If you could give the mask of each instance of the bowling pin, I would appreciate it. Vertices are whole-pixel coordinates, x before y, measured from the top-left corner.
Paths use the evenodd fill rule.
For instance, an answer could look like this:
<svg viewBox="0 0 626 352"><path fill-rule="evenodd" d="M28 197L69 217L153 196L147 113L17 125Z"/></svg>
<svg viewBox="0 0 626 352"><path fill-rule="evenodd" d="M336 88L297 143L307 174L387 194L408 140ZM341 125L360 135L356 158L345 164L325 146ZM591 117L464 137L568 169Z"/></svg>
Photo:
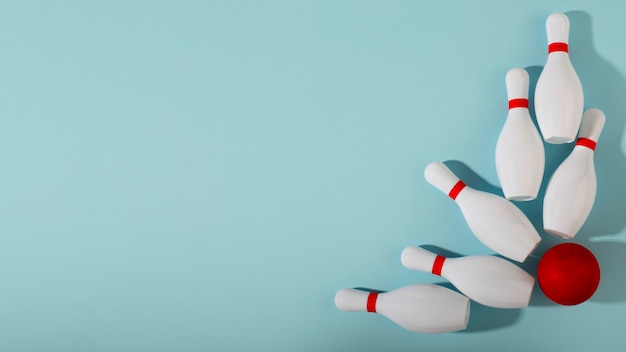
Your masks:
<svg viewBox="0 0 626 352"><path fill-rule="evenodd" d="M460 208L467 223L474 235L485 245L499 254L522 263L537 246L542 239L524 213L509 201L497 195L473 189L460 180L441 162L433 162L426 167L425 176L427 181L454 200Z"/></svg>
<svg viewBox="0 0 626 352"><path fill-rule="evenodd" d="M596 144L605 122L605 116L603 112L594 108L585 111L576 145L569 156L561 163L552 176L548 184L544 198L543 215L544 228L546 232L563 238L570 239L574 237L583 225L590 213L595 200L597 183L594 162L594 152Z"/></svg>
<svg viewBox="0 0 626 352"><path fill-rule="evenodd" d="M505 198L509 200L522 201L532 200L536 198L542 181L544 171L545 157L543 142L529 114L528 105L529 76L525 70L520 68L513 68L506 74L506 82L509 110L507 118L499 136L496 146L496 170Z"/></svg>
<svg viewBox="0 0 626 352"><path fill-rule="evenodd" d="M547 18L546 25L548 44L548 58L537 82L535 91L534 102L537 121L545 142L556 144L569 143L575 139L582 118L584 98L581 82L571 63L568 52L569 26L569 20L567 16L561 13L554 13Z"/></svg>
<svg viewBox="0 0 626 352"><path fill-rule="evenodd" d="M364 312L379 313L407 330L420 333L440 333L457 331L465 329L469 319L470 303L468 298L456 292L441 286L430 284L422 284L406 286L392 291L381 293L369 292L355 289L345 288L338 291L335 296L335 305L339 310L351 312Z"/></svg>
<svg viewBox="0 0 626 352"><path fill-rule="evenodd" d="M512 263L499 257L484 255L470 256L458 258L448 258L430 252L420 247L410 246L404 249L401 255L401 259L403 266L409 269L433 273L446 279L469 298L481 304L497 308L522 308L528 306L535 280L531 275Z"/></svg>

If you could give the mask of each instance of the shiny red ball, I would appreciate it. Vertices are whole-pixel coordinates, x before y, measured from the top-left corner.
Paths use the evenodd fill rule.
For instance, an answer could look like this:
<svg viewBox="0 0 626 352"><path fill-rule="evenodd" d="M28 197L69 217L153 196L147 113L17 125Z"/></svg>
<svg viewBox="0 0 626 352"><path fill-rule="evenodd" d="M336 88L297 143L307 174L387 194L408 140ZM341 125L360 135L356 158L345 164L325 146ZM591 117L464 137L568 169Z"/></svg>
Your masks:
<svg viewBox="0 0 626 352"><path fill-rule="evenodd" d="M600 277L600 267L595 257L591 251L581 245L573 243L562 243L551 248L545 253L538 264L537 279L540 287L543 292L548 298L556 303L569 306L579 304L589 299L594 293L599 285Z"/></svg>

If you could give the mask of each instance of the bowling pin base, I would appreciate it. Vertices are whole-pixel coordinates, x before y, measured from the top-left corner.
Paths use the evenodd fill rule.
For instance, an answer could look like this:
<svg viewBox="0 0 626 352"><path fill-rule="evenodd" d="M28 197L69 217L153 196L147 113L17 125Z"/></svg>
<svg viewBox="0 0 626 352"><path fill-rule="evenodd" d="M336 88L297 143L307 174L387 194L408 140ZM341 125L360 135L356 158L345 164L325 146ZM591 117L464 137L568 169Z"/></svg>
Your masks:
<svg viewBox="0 0 626 352"><path fill-rule="evenodd" d="M544 228L545 231L555 236L565 239L570 239L574 238L574 236L570 234L556 230L547 228Z"/></svg>
<svg viewBox="0 0 626 352"><path fill-rule="evenodd" d="M536 199L536 196L528 195L515 195L513 196L509 196L505 198L512 201L531 201Z"/></svg>
<svg viewBox="0 0 626 352"><path fill-rule="evenodd" d="M576 139L574 138L567 137L551 136L546 136L548 137L544 137L545 142L547 143L554 144L564 144L573 142Z"/></svg>

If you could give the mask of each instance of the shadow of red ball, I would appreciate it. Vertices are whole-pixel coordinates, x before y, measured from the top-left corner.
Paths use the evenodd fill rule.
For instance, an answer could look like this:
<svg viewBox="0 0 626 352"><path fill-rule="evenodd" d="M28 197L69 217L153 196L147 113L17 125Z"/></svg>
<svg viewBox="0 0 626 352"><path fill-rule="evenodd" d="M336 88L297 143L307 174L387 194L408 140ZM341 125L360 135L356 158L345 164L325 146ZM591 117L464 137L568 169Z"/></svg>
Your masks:
<svg viewBox="0 0 626 352"><path fill-rule="evenodd" d="M537 271L537 279L540 287L543 292L549 299L558 304L570 306L582 303L589 299L595 292L599 284L600 278L600 267L595 257L592 252L583 246L573 243L562 243L551 248L546 252L540 260Z"/></svg>

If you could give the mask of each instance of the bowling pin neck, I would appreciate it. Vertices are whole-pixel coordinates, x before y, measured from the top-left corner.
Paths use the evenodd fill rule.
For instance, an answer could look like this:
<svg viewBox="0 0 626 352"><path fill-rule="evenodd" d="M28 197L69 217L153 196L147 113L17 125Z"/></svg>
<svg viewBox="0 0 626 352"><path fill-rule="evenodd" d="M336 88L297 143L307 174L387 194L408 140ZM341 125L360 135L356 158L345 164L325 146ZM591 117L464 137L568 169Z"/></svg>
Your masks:
<svg viewBox="0 0 626 352"><path fill-rule="evenodd" d="M510 99L508 102L508 106L509 110L517 108L521 108L528 109L529 103L528 99L526 98L517 98L515 99Z"/></svg>
<svg viewBox="0 0 626 352"><path fill-rule="evenodd" d="M600 135L605 123L605 117L604 113L600 109L592 108L585 111L583 115L580 129L578 137L577 145L579 145L579 142L583 142L587 140L593 142L594 147Z"/></svg>
<svg viewBox="0 0 626 352"><path fill-rule="evenodd" d="M517 107L523 107L528 108L529 75L528 75L527 71L521 68L513 68L507 72L505 82L506 80L506 86L509 103L509 109Z"/></svg>
<svg viewBox="0 0 626 352"><path fill-rule="evenodd" d="M350 288L343 288L336 293L335 298L335 305L339 310L351 312L369 312L376 313L376 304L380 293L364 291Z"/></svg>
<svg viewBox="0 0 626 352"><path fill-rule="evenodd" d="M550 55L550 57L554 57L557 53L563 55L562 58L568 58L569 46L568 44L560 42L555 42L548 45L548 54L553 54L555 55Z"/></svg>
<svg viewBox="0 0 626 352"><path fill-rule="evenodd" d="M443 268L443 265L446 259L444 256L438 255L419 247L413 246L408 246L403 251L401 255L401 261L404 267L414 270L425 272L429 272L440 276Z"/></svg>
<svg viewBox="0 0 626 352"><path fill-rule="evenodd" d="M560 13L553 13L547 18L546 23L546 27L547 37L549 45L556 43L562 43L552 47L558 51L567 51L567 47L569 35L569 21L568 17L564 14Z"/></svg>
<svg viewBox="0 0 626 352"><path fill-rule="evenodd" d="M433 162L428 165L425 170L425 178L429 183L453 199L466 187L464 183L446 167L443 163L437 162Z"/></svg>
<svg viewBox="0 0 626 352"><path fill-rule="evenodd" d="M596 146L597 144L598 143L590 139L584 138L578 138L575 143L575 147L584 148L591 150L591 151L595 151Z"/></svg>

